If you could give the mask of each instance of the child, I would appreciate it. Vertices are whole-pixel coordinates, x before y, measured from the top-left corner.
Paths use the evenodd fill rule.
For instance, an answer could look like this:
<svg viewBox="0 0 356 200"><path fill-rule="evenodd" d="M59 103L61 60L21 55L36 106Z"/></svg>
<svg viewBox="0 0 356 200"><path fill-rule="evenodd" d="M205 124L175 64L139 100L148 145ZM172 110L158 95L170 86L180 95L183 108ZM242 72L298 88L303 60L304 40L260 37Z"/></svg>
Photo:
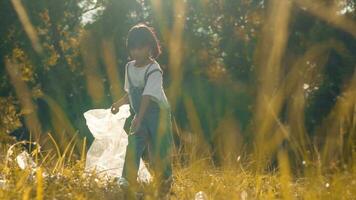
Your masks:
<svg viewBox="0 0 356 200"><path fill-rule="evenodd" d="M160 193L168 192L171 186L172 182L171 149L173 144L171 117L170 107L162 86L162 71L159 64L155 60L161 53L158 41L153 29L143 24L139 24L130 28L126 43L132 61L128 62L125 67L125 81L124 88L127 94L112 105L111 111L115 114L123 104L129 103L135 115L132 121L129 133L124 166L122 176L119 180L120 186L125 187L131 186L134 188L136 184L137 174L140 160L146 148L148 148L149 167L153 170L155 180L158 181Z"/></svg>

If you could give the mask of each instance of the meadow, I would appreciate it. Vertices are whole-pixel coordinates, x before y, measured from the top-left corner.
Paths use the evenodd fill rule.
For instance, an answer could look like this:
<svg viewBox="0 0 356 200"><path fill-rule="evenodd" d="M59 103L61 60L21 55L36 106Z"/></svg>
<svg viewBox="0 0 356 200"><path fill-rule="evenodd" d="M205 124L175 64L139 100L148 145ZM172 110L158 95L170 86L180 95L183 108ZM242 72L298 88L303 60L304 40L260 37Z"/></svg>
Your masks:
<svg viewBox="0 0 356 200"><path fill-rule="evenodd" d="M128 29L137 23L144 22L155 29L161 42L163 54L157 59L164 72L164 88L172 108L175 145L173 160L174 181L170 199L193 199L197 200L216 199L306 199L356 199L356 6L353 0L190 0L183 1L169 0L86 0L70 1L40 0L35 2L28 0L0 1L0 199L124 199L123 191L119 188L115 179L102 177L100 171L85 172L86 153L94 139L86 125L83 112L96 108L108 108L124 94L124 67L129 57L125 42ZM141 184L144 199L157 199L156 183ZM127 119L128 127L132 118Z"/></svg>
<svg viewBox="0 0 356 200"><path fill-rule="evenodd" d="M176 153L174 168L174 183L169 199L194 199L198 200L217 199L239 199L243 200L252 199L355 199L356 193L356 169L347 167L334 169L328 169L319 162L311 163L304 162L300 166L299 175L292 171L288 162L287 154L279 154L278 159L281 163L278 168L261 173L257 173L251 159L244 157L239 157L233 162L227 165L218 167L214 166L210 158L192 161L183 165ZM59 152L57 157L55 152L48 153L40 152L36 147L29 156L34 160L17 161L15 157L23 151L22 143L18 143L11 146L2 146L1 150L3 155L1 160L0 199L7 199L94 199L124 199L124 194L114 179L100 176L100 172L85 172L85 156L79 157L72 154L69 150L73 146L68 146L67 151ZM141 185L141 190L144 194L144 199L157 199L154 183Z"/></svg>

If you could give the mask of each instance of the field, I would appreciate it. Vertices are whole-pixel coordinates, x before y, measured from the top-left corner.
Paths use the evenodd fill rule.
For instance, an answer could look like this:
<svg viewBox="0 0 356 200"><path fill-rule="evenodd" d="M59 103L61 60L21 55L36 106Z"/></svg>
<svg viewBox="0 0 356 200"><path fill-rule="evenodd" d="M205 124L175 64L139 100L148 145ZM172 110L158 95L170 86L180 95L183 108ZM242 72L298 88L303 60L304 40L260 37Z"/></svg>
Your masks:
<svg viewBox="0 0 356 200"><path fill-rule="evenodd" d="M170 199L239 199L243 200L252 199L356 199L356 171L355 167L344 166L344 168L330 169L317 164L305 162L298 166L302 167L296 171L301 173L297 175L291 171L286 154L279 154L278 159L282 165L262 173L257 172L252 162L245 158L238 157L236 161L220 167L213 166L211 159L203 159L190 162L183 165L176 161L174 167L174 181ZM87 199L124 199L123 192L118 186L114 179L107 179L94 172L84 172L85 158L73 155L68 151L62 153L60 159L53 154L49 153L45 156L35 148L32 152L33 163L28 161L22 162L26 168L22 169L15 157L24 149L19 147L23 143L17 143L11 147L2 145L2 155L8 155L1 158L0 197L2 199ZM157 199L157 195L154 191L155 185L151 184L142 184L141 190L144 194L146 199Z"/></svg>
<svg viewBox="0 0 356 200"><path fill-rule="evenodd" d="M90 109L109 108L128 93L124 89L126 64L134 59L133 49L144 50L145 55L141 57L142 65L155 59L164 73L153 88L159 92L160 101L154 96L147 98L171 108L175 146L172 160L174 179L169 199L190 200L239 199L243 200L266 199L335 199L356 200L356 4L353 0L76 0L7 0L0 3L0 199L37 199L125 199L124 192L118 185L116 179L103 177L103 171L85 171L86 156L93 137L82 114ZM130 48L127 43L131 29L142 22L153 37L142 44ZM157 199L156 182L140 184L140 193L144 199ZM163 51L158 58L158 49Z"/></svg>

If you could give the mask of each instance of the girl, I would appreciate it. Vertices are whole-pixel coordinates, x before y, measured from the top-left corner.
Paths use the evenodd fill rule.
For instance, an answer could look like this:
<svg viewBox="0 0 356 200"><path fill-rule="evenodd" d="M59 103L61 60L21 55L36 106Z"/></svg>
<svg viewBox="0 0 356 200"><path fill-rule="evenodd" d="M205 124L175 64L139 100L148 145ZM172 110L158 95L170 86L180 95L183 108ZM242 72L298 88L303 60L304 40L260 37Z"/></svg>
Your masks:
<svg viewBox="0 0 356 200"><path fill-rule="evenodd" d="M148 152L149 168L153 171L155 180L158 181L160 193L168 192L171 186L172 182L171 149L173 143L170 107L162 86L162 71L155 59L159 56L161 52L159 43L153 29L143 24L139 24L130 28L126 43L132 61L127 63L125 69L125 79L124 90L128 93L112 105L111 110L114 114L118 111L120 106L124 104L129 103L135 115L132 121L129 133L124 166L122 176L119 180L120 186L125 187L132 186L135 188L139 163L140 159L147 147Z"/></svg>

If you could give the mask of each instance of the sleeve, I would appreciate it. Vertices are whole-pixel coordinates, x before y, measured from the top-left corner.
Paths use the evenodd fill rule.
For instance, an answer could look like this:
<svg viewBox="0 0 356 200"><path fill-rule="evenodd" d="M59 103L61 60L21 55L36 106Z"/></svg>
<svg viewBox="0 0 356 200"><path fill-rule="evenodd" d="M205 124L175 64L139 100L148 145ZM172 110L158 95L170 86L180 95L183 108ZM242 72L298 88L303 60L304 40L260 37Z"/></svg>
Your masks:
<svg viewBox="0 0 356 200"><path fill-rule="evenodd" d="M161 99L162 93L162 83L163 81L162 74L160 71L156 71L149 75L147 79L147 82L142 95L148 95L152 96L154 100L156 100L160 101L162 98Z"/></svg>
<svg viewBox="0 0 356 200"><path fill-rule="evenodd" d="M128 68L129 64L127 63L125 67L125 77L124 86L124 90L128 93L129 92L129 88L128 75Z"/></svg>

